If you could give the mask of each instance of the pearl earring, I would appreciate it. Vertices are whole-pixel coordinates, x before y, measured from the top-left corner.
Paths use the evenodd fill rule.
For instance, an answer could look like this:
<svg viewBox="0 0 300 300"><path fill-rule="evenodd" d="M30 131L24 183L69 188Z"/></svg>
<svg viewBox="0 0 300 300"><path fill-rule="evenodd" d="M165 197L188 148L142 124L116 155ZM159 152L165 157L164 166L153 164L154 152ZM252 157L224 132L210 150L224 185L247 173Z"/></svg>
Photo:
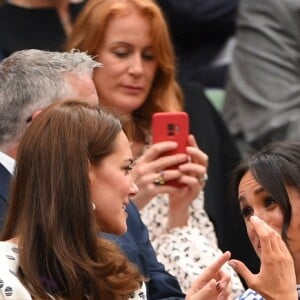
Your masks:
<svg viewBox="0 0 300 300"><path fill-rule="evenodd" d="M96 206L94 202L92 202L92 209L95 210L96 208Z"/></svg>

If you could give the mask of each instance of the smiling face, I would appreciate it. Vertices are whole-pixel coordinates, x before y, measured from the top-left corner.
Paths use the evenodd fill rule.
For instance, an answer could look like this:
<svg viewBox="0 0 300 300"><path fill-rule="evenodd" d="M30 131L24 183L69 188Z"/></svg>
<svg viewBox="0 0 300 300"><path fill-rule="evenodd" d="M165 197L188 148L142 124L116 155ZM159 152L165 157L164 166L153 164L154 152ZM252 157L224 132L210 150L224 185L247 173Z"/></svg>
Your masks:
<svg viewBox="0 0 300 300"><path fill-rule="evenodd" d="M271 197L269 193L258 183L249 170L242 178L239 185L238 193L238 197L242 214L244 218L249 238L258 256L260 256L260 245L259 240L254 231L254 230L249 221L249 217L252 215L258 216L277 232L281 235L284 221L281 209L277 201ZM286 188L291 206L292 212L291 221L287 232L288 240L288 244L292 254L300 251L300 240L299 236L300 226L300 195L298 190L294 187L286 186Z"/></svg>
<svg viewBox="0 0 300 300"><path fill-rule="evenodd" d="M127 214L125 210L129 201L129 197L135 195L138 190L137 186L134 183L130 171L132 167L133 160L129 142L123 131L118 134L118 135L115 141L113 152L102 160L97 166L90 166L89 172L91 200L95 205L95 213L98 225L101 227L101 231L116 234L124 234L127 230L127 226L126 222Z"/></svg>
<svg viewBox="0 0 300 300"><path fill-rule="evenodd" d="M100 100L100 104L106 106L112 106L116 107L125 113L130 114L144 103L150 91L157 69L157 63L154 54L152 36L151 23L149 19L141 14L133 7L129 7L126 13L119 13L111 17L106 29L103 42L99 47L97 54L97 59L103 63L105 67L94 70L94 80Z"/></svg>

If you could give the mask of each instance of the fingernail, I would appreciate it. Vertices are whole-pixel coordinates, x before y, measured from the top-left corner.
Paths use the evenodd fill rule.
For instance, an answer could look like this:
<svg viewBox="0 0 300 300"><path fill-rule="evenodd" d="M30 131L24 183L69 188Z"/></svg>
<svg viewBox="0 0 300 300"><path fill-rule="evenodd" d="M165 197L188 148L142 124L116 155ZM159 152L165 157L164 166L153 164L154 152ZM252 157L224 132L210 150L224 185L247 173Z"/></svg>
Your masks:
<svg viewBox="0 0 300 300"><path fill-rule="evenodd" d="M220 290L225 289L227 286L229 282L225 281L219 281L217 284L217 291L219 289Z"/></svg>
<svg viewBox="0 0 300 300"><path fill-rule="evenodd" d="M233 268L237 267L236 266L236 262L235 262L231 260L227 262L229 263L228 264Z"/></svg>
<svg viewBox="0 0 300 300"><path fill-rule="evenodd" d="M216 287L216 283L217 284L215 279L211 279L209 282L209 284L208 284L210 288L214 289Z"/></svg>
<svg viewBox="0 0 300 300"><path fill-rule="evenodd" d="M254 215L250 217L251 220L255 222L258 222L262 221L258 216Z"/></svg>

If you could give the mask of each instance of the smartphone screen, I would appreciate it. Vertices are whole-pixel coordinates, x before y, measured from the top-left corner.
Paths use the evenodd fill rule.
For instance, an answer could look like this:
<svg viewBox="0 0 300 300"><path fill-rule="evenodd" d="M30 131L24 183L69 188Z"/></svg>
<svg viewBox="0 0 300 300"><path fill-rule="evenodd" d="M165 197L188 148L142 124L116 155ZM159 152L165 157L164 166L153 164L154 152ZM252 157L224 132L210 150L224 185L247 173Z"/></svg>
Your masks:
<svg viewBox="0 0 300 300"><path fill-rule="evenodd" d="M153 143L156 143L164 141L173 141L177 142L178 146L177 148L171 151L165 153L164 155L171 155L179 153L186 153L186 148L188 144L189 126L189 121L188 114L184 112L162 112L153 114L152 121L152 133ZM175 181L168 181L168 184L178 187L185 186ZM173 167L176 168L176 166Z"/></svg>

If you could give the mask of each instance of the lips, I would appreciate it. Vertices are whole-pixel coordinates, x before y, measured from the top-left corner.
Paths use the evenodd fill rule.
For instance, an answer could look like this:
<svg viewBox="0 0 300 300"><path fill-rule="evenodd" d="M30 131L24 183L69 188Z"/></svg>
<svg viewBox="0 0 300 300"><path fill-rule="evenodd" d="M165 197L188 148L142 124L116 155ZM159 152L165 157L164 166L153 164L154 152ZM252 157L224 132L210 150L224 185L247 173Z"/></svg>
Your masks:
<svg viewBox="0 0 300 300"><path fill-rule="evenodd" d="M124 202L122 205L122 210L126 211L127 205L128 207L129 202Z"/></svg>
<svg viewBox="0 0 300 300"><path fill-rule="evenodd" d="M140 86L128 85L123 85L120 87L128 93L135 94L139 93L144 89Z"/></svg>

